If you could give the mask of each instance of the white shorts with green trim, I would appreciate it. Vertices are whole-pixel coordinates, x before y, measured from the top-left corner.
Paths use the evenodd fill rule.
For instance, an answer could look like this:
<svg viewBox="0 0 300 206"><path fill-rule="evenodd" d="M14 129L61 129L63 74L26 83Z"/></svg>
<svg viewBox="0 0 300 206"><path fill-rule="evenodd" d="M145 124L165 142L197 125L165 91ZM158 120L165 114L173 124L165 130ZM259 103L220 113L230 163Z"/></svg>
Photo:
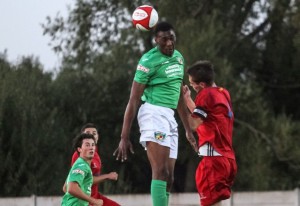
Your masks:
<svg viewBox="0 0 300 206"><path fill-rule="evenodd" d="M140 143L146 148L146 142L149 141L158 143L160 145L165 146L170 148L170 158L177 159L178 151L178 128L177 130L178 125L174 117L174 110L165 107L153 105L148 103L143 103L140 108L137 117L140 129L141 136L140 137Z"/></svg>

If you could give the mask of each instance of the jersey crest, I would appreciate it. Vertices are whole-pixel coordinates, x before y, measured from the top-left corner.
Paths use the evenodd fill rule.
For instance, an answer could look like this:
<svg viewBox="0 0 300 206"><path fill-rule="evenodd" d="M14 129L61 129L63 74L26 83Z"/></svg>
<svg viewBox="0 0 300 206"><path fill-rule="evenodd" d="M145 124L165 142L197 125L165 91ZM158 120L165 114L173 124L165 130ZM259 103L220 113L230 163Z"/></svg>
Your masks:
<svg viewBox="0 0 300 206"><path fill-rule="evenodd" d="M177 57L177 61L181 64L183 64L183 59L181 57Z"/></svg>
<svg viewBox="0 0 300 206"><path fill-rule="evenodd" d="M165 139L166 135L166 133L160 132L158 131L154 133L155 139L162 141Z"/></svg>

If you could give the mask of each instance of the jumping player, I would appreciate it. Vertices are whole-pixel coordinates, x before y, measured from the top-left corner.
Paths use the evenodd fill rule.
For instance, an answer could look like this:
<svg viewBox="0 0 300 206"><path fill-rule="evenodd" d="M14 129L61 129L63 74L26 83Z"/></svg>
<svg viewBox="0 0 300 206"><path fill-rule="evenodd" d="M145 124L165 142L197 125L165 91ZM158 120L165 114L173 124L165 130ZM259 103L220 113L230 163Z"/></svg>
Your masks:
<svg viewBox="0 0 300 206"><path fill-rule="evenodd" d="M174 166L177 158L178 148L178 138L177 123L174 117L174 111L176 108L186 131L186 135L192 146L197 151L196 141L188 124L188 112L185 106L181 90L184 73L184 59L180 52L175 49L176 36L172 25L166 22L161 22L156 25L154 33L157 46L143 55L138 64L132 86L129 101L125 111L120 143L114 154L118 160L124 161L127 160L127 149L133 154L133 148L129 137L133 120L139 107L138 116L138 122L141 134L140 143L146 148L148 159L150 163L152 171L151 194L153 206L167 206L173 181ZM141 99L143 103L140 107Z"/></svg>
<svg viewBox="0 0 300 206"><path fill-rule="evenodd" d="M188 69L187 74L188 72L190 86L197 92L197 95L194 102L191 98L188 86L183 87L185 103L192 114L189 118L190 126L197 132L199 140L199 155L203 157L197 168L195 177L197 190L200 196L201 206L221 205L221 200L228 199L231 194L231 189L237 170L234 151L232 145L232 134L234 117L233 114L231 101L229 93L227 90L221 87L217 87L214 83L214 72L213 65L207 61L199 61Z"/></svg>

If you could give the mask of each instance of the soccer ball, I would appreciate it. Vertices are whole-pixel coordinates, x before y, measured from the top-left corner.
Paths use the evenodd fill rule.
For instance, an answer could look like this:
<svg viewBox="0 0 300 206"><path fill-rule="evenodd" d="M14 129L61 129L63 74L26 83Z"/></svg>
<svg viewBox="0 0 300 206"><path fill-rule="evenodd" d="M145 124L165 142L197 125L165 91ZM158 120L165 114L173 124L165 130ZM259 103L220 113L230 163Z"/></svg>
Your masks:
<svg viewBox="0 0 300 206"><path fill-rule="evenodd" d="M134 11L132 15L132 22L135 28L142 31L148 31L150 30L157 24L158 20L158 14L156 10L151 6L147 5L143 5L138 7L134 10Z"/></svg>

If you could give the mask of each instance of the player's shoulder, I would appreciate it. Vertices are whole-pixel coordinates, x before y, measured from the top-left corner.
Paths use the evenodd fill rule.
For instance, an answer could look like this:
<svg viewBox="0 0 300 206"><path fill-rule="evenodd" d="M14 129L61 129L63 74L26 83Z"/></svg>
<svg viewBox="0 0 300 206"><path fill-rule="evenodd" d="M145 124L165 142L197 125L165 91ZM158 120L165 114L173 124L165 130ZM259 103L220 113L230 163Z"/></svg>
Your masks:
<svg viewBox="0 0 300 206"><path fill-rule="evenodd" d="M225 96L227 100L231 98L230 96L230 92L225 88L221 87L219 87L219 92L223 93Z"/></svg>
<svg viewBox="0 0 300 206"><path fill-rule="evenodd" d="M175 57L177 63L181 64L182 65L186 64L185 63L185 61L183 55L177 50L175 50L174 53L173 57Z"/></svg>
<svg viewBox="0 0 300 206"><path fill-rule="evenodd" d="M157 48L158 47L155 47L151 49L150 50L143 54L140 60L140 62L150 62L154 59L160 54Z"/></svg>
<svg viewBox="0 0 300 206"><path fill-rule="evenodd" d="M78 156L78 152L74 151L73 156L72 154L72 159L78 159L79 155Z"/></svg>
<svg viewBox="0 0 300 206"><path fill-rule="evenodd" d="M78 153L75 151L72 156L71 163L71 167L79 157Z"/></svg>
<svg viewBox="0 0 300 206"><path fill-rule="evenodd" d="M183 58L183 54L182 56L181 52L179 52L179 51L175 49L174 51L174 55L177 56L178 56Z"/></svg>
<svg viewBox="0 0 300 206"><path fill-rule="evenodd" d="M219 87L206 87L202 89L201 89L199 93L198 92L198 96L201 96L203 99L203 96L209 96L213 97L219 94L220 92Z"/></svg>
<svg viewBox="0 0 300 206"><path fill-rule="evenodd" d="M81 168L89 167L89 165L85 160L80 157L75 161L73 166L78 167L83 167Z"/></svg>
<svg viewBox="0 0 300 206"><path fill-rule="evenodd" d="M230 95L228 90L223 87L208 87L201 90L201 95L203 96L207 96L214 99L220 99L218 100L223 99L230 99Z"/></svg>
<svg viewBox="0 0 300 206"><path fill-rule="evenodd" d="M217 89L216 90L220 93L224 93L229 95L229 92L226 88L222 87L213 87Z"/></svg>
<svg viewBox="0 0 300 206"><path fill-rule="evenodd" d="M144 68L148 71L149 69L153 68L159 58L158 55L159 55L158 50L156 47L154 48L153 48L144 54L143 55L139 61L139 65L138 67Z"/></svg>

